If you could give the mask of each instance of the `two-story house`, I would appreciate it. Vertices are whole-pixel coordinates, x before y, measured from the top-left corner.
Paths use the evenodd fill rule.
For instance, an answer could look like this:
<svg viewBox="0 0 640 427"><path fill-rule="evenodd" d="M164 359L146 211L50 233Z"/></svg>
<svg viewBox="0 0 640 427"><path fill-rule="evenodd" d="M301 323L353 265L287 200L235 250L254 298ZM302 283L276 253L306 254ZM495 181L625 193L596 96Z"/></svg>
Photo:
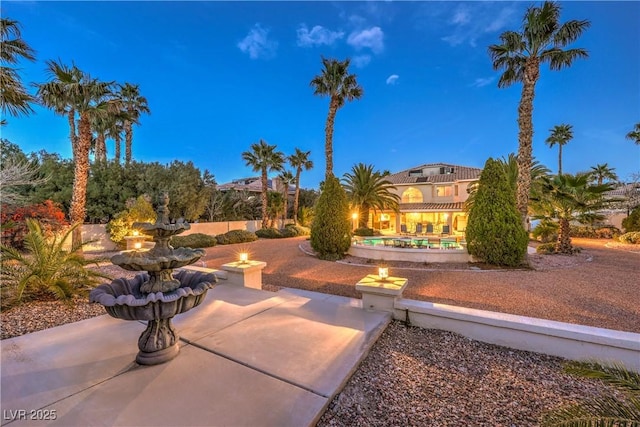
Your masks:
<svg viewBox="0 0 640 427"><path fill-rule="evenodd" d="M389 211L375 212L370 219L370 225L379 230L384 234L398 234L405 230L410 233L414 233L422 228L421 232L425 233L461 235L465 232L467 221L467 215L464 209L464 203L468 197L467 189L473 183L478 181L482 169L457 165L438 163L434 163L415 167L385 177L396 188L392 191L400 196L399 213Z"/></svg>

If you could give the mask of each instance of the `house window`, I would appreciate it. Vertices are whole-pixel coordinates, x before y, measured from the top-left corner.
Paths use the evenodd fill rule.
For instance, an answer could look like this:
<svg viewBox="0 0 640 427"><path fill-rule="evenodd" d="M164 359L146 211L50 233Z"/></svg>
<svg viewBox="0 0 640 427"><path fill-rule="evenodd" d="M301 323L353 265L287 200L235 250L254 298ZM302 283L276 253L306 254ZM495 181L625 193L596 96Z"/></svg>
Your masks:
<svg viewBox="0 0 640 427"><path fill-rule="evenodd" d="M439 197L444 197L451 196L452 194L452 187L450 186L436 186L436 196Z"/></svg>
<svg viewBox="0 0 640 427"><path fill-rule="evenodd" d="M410 187L402 193L401 203L422 203L423 201L423 196L421 191L413 187Z"/></svg>

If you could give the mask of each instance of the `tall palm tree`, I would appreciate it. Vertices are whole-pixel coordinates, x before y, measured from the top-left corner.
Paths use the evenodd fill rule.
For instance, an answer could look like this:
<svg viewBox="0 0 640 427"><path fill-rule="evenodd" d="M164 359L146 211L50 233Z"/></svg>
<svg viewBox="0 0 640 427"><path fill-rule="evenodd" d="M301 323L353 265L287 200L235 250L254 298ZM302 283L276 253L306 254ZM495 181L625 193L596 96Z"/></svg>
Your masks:
<svg viewBox="0 0 640 427"><path fill-rule="evenodd" d="M9 114L13 116L33 113L31 103L35 101L34 97L27 92L16 69L8 65L16 65L22 58L31 61L35 61L35 51L22 39L19 22L5 17L0 19L0 108L3 114ZM2 118L2 125L7 122Z"/></svg>
<svg viewBox="0 0 640 427"><path fill-rule="evenodd" d="M72 152L75 160L78 135L77 137L75 118L76 120L75 98L79 96L81 91L80 87L82 83L83 75L82 71L74 64L70 67L58 61L46 60L49 81L45 83L36 85L37 89L36 95L42 105L51 109L57 114L63 115L67 117L70 130L69 136L72 147Z"/></svg>
<svg viewBox="0 0 640 427"><path fill-rule="evenodd" d="M559 149L558 156L558 174L562 174L562 149L563 145L567 144L573 137L573 132L572 125L566 124L561 124L553 127L550 131L550 136L546 140L547 146L548 144L551 149L554 145L558 145Z"/></svg>
<svg viewBox="0 0 640 427"><path fill-rule="evenodd" d="M557 221L559 225L559 231L555 249L557 253L569 254L573 253L570 234L570 222L575 221L582 223L591 223L604 217L596 212L605 207L608 202L603 196L606 191L610 191L614 187L610 184L594 185L590 184L589 174L564 174L551 177L547 176L541 178L540 191L533 198L532 208L535 214L533 218L548 221Z"/></svg>
<svg viewBox="0 0 640 427"><path fill-rule="evenodd" d="M328 115L326 120L325 129L325 136L326 178L333 175L333 134L335 118L338 109L344 106L345 101L351 101L362 98L363 92L363 88L357 82L355 74L349 74L350 58L343 61L321 57L324 68L319 75L315 76L310 83L314 90L314 95L323 96L327 96L330 98Z"/></svg>
<svg viewBox="0 0 640 427"><path fill-rule="evenodd" d="M53 73L51 81L38 85L38 95L45 105L50 106L56 113L66 112L70 123L74 121L75 115L79 115L78 124L78 134L73 148L74 162L74 177L72 197L70 208L70 219L72 223L83 223L85 218L86 194L90 164L89 159L89 153L93 137L91 123L98 117L104 117L114 113L120 109L121 105L113 98L112 83L102 82L79 70L75 65L70 68L51 62L50 69ZM81 227L76 227L73 232L72 241L74 245L81 245ZM60 82L60 76L66 79ZM75 138L75 133L72 128L72 134Z"/></svg>
<svg viewBox="0 0 640 427"><path fill-rule="evenodd" d="M288 202L288 197L290 185L294 182L294 177L291 171L285 170L278 175L278 179L282 187L283 203L284 207L283 212L283 227L287 218Z"/></svg>
<svg viewBox="0 0 640 427"><path fill-rule="evenodd" d="M618 180L618 175L614 172L615 168L609 167L607 163L600 164L591 167L591 171L589 173L591 180L595 182L599 185L602 185L605 179L607 180L616 181Z"/></svg>
<svg viewBox="0 0 640 427"><path fill-rule="evenodd" d="M262 228L267 228L268 214L267 210L268 204L268 199L267 195L268 189L268 173L272 171L281 171L285 161L284 154L276 150L277 146L268 144L260 138L259 142L251 145L251 150L242 153L242 157L247 166L251 166L254 172L261 172L261 178L262 220Z"/></svg>
<svg viewBox="0 0 640 427"><path fill-rule="evenodd" d="M303 152L299 148L295 148L295 152L288 157L289 164L296 170L295 181L294 180L295 185L294 206L293 208L294 212L294 224L297 224L298 220L299 195L300 189L300 176L302 169L309 170L313 167L313 161L309 159L310 151Z"/></svg>
<svg viewBox="0 0 640 427"><path fill-rule="evenodd" d="M150 114L150 110L148 106L146 98L140 95L139 89L139 85L134 85L126 82L124 85L120 85L119 94L124 105L124 110L127 114L127 116L124 120L125 140L125 163L129 164L132 158L132 145L133 135L132 124L139 124L139 118L142 113Z"/></svg>
<svg viewBox="0 0 640 427"><path fill-rule="evenodd" d="M521 99L518 107L519 147L517 159L519 168L517 191L517 205L525 225L531 179L530 172L533 155L532 151L533 127L532 118L535 87L540 75L540 64L548 63L551 70L559 70L571 66L575 59L588 57L587 50L580 48L563 49L568 45L576 41L591 24L588 20L571 20L563 24L559 24L560 5L546 0L541 7L533 6L529 7L524 17L521 29L517 31L507 31L500 35L501 44L490 45L488 49L495 70L504 70L498 82L498 88L508 87L515 83L522 83Z"/></svg>
<svg viewBox="0 0 640 427"><path fill-rule="evenodd" d="M636 123L633 130L628 133L627 132L626 139L628 139L634 141L636 145L640 145L640 123Z"/></svg>
<svg viewBox="0 0 640 427"><path fill-rule="evenodd" d="M344 173L343 183L347 196L352 207L358 209L358 227L366 227L368 221L370 209L375 209L383 210L388 209L397 211L400 199L401 197L391 191L394 187L391 182L385 179L380 172L374 170L373 165L367 165L360 163L353 166L350 173Z"/></svg>

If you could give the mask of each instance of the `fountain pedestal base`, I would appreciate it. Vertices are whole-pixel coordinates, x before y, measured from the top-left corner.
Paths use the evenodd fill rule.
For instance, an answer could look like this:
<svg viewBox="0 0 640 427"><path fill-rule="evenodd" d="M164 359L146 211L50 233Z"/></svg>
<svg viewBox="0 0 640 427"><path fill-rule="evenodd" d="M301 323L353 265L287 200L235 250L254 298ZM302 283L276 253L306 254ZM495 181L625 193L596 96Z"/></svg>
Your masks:
<svg viewBox="0 0 640 427"><path fill-rule="evenodd" d="M164 363L174 358L178 355L180 350L177 342L175 344L167 348L161 350L149 352L140 350L136 357L136 362L141 365L154 365Z"/></svg>

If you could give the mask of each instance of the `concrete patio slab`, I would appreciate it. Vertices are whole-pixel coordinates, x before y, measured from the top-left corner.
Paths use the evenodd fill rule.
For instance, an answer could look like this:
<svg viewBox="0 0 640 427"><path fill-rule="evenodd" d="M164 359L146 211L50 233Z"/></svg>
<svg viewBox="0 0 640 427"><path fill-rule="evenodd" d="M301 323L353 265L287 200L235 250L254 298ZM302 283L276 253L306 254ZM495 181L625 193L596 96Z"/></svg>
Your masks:
<svg viewBox="0 0 640 427"><path fill-rule="evenodd" d="M55 411L56 419L46 423L52 426L276 426L304 426L312 424L318 413L322 411L327 399L273 378L254 370L192 346L186 346L181 349L180 356L165 364L153 366L139 366L102 384L50 405L45 409ZM11 426L34 425L33 420L18 420Z"/></svg>
<svg viewBox="0 0 640 427"><path fill-rule="evenodd" d="M364 349L368 349L391 320L390 313L370 312L346 305L340 305L322 300L299 297L285 302L233 326L197 341L197 345L255 367L273 376L292 383L326 397L330 397L338 391L357 365Z"/></svg>
<svg viewBox="0 0 640 427"><path fill-rule="evenodd" d="M302 297L293 292L274 292L220 285L210 291L203 305L173 319L182 338L180 355L169 363L153 366L142 366L135 363L138 337L145 324L114 319L106 315L23 336L1 341L2 362L1 371L3 425L118 426L170 425L229 426L307 426L315 423L332 397L348 379L390 320L389 314L367 312L355 307L357 301L309 293ZM36 420L34 416L49 416L48 420Z"/></svg>

